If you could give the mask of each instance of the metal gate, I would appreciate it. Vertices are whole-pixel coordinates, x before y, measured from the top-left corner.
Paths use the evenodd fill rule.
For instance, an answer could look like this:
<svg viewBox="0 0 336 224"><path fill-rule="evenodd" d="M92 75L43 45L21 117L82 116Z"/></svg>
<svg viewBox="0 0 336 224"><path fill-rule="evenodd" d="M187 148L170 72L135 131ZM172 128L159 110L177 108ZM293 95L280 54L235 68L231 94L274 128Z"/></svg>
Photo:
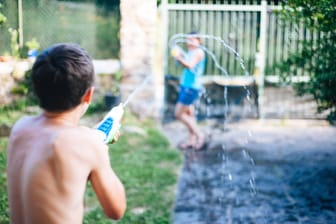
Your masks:
<svg viewBox="0 0 336 224"><path fill-rule="evenodd" d="M195 30L202 34L211 35L219 37L231 47L237 51L244 62L245 69L242 69L236 55L233 54L214 39L205 39L203 43L206 48L213 53L219 63L224 67L231 78L239 76L254 79L259 90L253 94L259 98L255 103L259 111L258 116L265 118L322 118L326 116L316 113L316 104L311 96L297 96L291 85L283 86L279 80L279 74L273 67L282 60L287 58L290 53L299 50L299 40L316 38L317 34L309 32L305 27L283 22L275 12L283 7L277 5L278 1L235 1L213 1L174 1L178 3L168 3L168 1L162 1L162 9L165 42L167 47L170 38L175 34L182 33L188 33ZM164 72L170 76L178 77L181 72L181 68L176 66L175 62L168 54L168 46L165 50L164 65ZM206 71L206 76L223 76L223 72L215 67L213 60L207 60ZM171 97L166 97L167 104L173 103ZM166 89L166 95L171 94ZM302 72L298 70L293 72Z"/></svg>

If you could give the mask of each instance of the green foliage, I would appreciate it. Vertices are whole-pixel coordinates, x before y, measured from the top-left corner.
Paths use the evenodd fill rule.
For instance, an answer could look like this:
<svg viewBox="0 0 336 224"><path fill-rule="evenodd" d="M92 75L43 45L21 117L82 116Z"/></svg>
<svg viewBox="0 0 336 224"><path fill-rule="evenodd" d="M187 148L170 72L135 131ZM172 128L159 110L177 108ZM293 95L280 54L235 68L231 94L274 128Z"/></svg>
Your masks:
<svg viewBox="0 0 336 224"><path fill-rule="evenodd" d="M13 57L18 58L20 57L20 48L18 42L18 31L16 29L10 28L9 27L8 31L10 34L11 38L10 42L11 54Z"/></svg>
<svg viewBox="0 0 336 224"><path fill-rule="evenodd" d="M121 70L117 71L116 73L112 74L111 92L111 93L117 96L118 95L120 95L120 87L122 79L123 74Z"/></svg>
<svg viewBox="0 0 336 224"><path fill-rule="evenodd" d="M97 13L95 21L96 23L96 37L98 41L96 42L97 52L95 58L103 59L104 58L119 58L120 41L119 40L120 18L119 6L114 5L110 5L107 3L100 5L98 5L97 9Z"/></svg>
<svg viewBox="0 0 336 224"><path fill-rule="evenodd" d="M31 76L31 70L28 70L25 75L24 79L17 82L16 86L11 90L12 94L16 94L15 100L11 104L5 105L0 106L0 125L4 125L11 126L14 122L16 120L23 114L30 114L35 113L39 108L32 108L32 106L36 106L38 102L37 98L33 92L33 86Z"/></svg>
<svg viewBox="0 0 336 224"><path fill-rule="evenodd" d="M0 25L1 25L6 22L7 18L1 13L0 14Z"/></svg>
<svg viewBox="0 0 336 224"><path fill-rule="evenodd" d="M288 0L286 5L283 6L283 10L280 14L284 20L291 22L297 25L303 25L312 32L317 34L317 38L301 40L300 45L301 47L299 51L292 54L281 64L278 67L283 75L283 80L289 81L291 76L308 75L310 79L309 82L303 82L296 84L296 88L299 94L304 94L308 93L313 95L318 105L318 112L329 111L328 120L336 120L336 65L335 61L336 55L336 22L335 24L336 12L335 1L325 0ZM292 72L298 69L302 71L299 75Z"/></svg>
<svg viewBox="0 0 336 224"><path fill-rule="evenodd" d="M85 112L86 117L88 115L96 114L94 113L106 111L106 107L104 101L102 97L98 98L100 99L97 99L91 103L86 113Z"/></svg>
<svg viewBox="0 0 336 224"><path fill-rule="evenodd" d="M20 47L19 44L19 34L18 30L14 28L8 24L6 24L7 20L7 17L0 12L0 26L5 24L7 25L3 27L6 27L10 37L9 43L11 52L9 53L15 58L23 58L27 56L27 51L33 49L38 49L40 46L35 37L31 40L26 42L25 46L24 47ZM0 8L2 8L2 4L0 2Z"/></svg>
<svg viewBox="0 0 336 224"><path fill-rule="evenodd" d="M2 106L0 106L0 125L2 126L6 126L10 127L20 116L21 113L17 113L17 111L21 111L26 107L26 103L25 100L18 100L8 105Z"/></svg>
<svg viewBox="0 0 336 224"><path fill-rule="evenodd" d="M26 42L25 45L29 50L36 49L37 51L40 47L40 45L39 42L35 39L37 38L32 38L32 39Z"/></svg>
<svg viewBox="0 0 336 224"><path fill-rule="evenodd" d="M22 1L22 5L24 18L23 25L23 42L37 38L40 48L44 49L55 43L64 42L72 42L77 43L87 50L92 57L96 59L115 58L119 58L119 51L120 47L119 40L119 26L120 20L119 5L120 1L102 0L65 0L59 1L37 0L30 0L28 1ZM7 22L0 26L0 54L11 54L10 43L10 34L7 32L9 27L18 30L18 1L8 1L0 0L4 6L1 10L7 18ZM20 57L27 57L27 46L24 45Z"/></svg>
<svg viewBox="0 0 336 224"><path fill-rule="evenodd" d="M7 21L7 17L0 12L0 26L6 22ZM2 8L2 4L0 2L0 10Z"/></svg>
<svg viewBox="0 0 336 224"><path fill-rule="evenodd" d="M111 73L105 74L106 73L99 74L101 80L103 92L110 93L116 96L120 95L120 86L123 76L123 74L121 70L118 70L117 72L110 74Z"/></svg>
<svg viewBox="0 0 336 224"><path fill-rule="evenodd" d="M26 71L25 75L23 79L17 81L17 85L12 89L12 93L15 94L17 94L23 96L24 96L25 100L31 104L37 104L38 100L33 90L33 84L31 75L32 71L31 69L27 71Z"/></svg>

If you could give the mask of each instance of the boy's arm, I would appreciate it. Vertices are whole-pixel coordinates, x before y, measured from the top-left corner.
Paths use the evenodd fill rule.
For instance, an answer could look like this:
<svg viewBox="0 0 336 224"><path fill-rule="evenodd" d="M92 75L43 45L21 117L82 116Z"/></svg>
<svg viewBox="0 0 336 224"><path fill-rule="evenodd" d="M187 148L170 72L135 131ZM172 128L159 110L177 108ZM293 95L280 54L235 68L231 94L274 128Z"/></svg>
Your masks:
<svg viewBox="0 0 336 224"><path fill-rule="evenodd" d="M126 200L125 191L123 186L121 182L112 169L110 165L109 157L108 152L108 147L104 145L105 147L97 150L97 154L98 160L95 166L90 175L89 179L91 182L94 190L103 208L104 212L109 218L117 220L122 217L126 209Z"/></svg>
<svg viewBox="0 0 336 224"><path fill-rule="evenodd" d="M182 55L180 55L175 59L177 60L185 67L191 70L203 59L205 55L203 50L199 49L197 49L195 53L189 61L185 60Z"/></svg>

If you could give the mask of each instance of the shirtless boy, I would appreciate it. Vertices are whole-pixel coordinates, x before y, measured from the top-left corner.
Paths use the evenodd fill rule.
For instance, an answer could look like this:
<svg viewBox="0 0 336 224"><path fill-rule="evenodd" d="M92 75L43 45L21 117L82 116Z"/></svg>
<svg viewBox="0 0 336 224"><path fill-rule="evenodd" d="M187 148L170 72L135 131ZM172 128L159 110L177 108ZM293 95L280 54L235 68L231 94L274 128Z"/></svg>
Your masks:
<svg viewBox="0 0 336 224"><path fill-rule="evenodd" d="M79 126L79 120L86 110L91 101L93 93L94 70L91 60L85 51L77 45L71 44L58 44L49 48L39 55L32 69L32 75L34 90L39 100L40 106L43 110L41 115L21 118L12 128L8 148L8 162L7 167L9 200L11 219L12 224L34 224L43 223L78 224L83 222L84 206L83 200L87 181L90 181L106 215L112 219L120 219L124 214L126 207L126 200L124 187L110 166L108 148L90 128Z"/></svg>

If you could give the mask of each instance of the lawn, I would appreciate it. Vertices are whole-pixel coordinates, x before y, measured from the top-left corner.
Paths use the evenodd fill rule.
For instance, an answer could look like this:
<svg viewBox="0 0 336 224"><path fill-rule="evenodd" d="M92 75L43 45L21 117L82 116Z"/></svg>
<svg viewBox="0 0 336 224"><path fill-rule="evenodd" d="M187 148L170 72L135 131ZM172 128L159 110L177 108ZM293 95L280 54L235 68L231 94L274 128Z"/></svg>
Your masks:
<svg viewBox="0 0 336 224"><path fill-rule="evenodd" d="M170 147L168 140L161 134L159 125L154 121L149 119L145 120L140 120L130 112L126 112L121 130L122 134L117 143L110 145L110 151L111 165L125 186L127 198L127 209L124 217L119 221L111 221L105 216L93 191L89 183L85 196L85 212L84 223L115 223L150 224L171 223L171 214L175 196L175 187L182 160L181 154L175 149ZM9 223L8 199L7 198L5 166L6 168L6 147L9 140L5 137L0 137L0 223ZM11 125L21 114L32 113L36 113L36 108L28 107L21 105L0 110L0 124ZM92 125L104 115L104 111L95 113L91 112L85 116L82 123L88 125Z"/></svg>

